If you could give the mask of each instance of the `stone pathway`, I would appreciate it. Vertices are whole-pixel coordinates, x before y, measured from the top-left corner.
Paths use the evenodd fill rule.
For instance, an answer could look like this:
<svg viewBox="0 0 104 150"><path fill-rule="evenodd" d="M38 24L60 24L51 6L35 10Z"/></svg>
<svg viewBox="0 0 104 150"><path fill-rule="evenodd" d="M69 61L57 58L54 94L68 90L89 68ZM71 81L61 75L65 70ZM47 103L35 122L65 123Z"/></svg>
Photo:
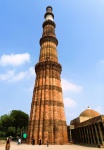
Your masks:
<svg viewBox="0 0 104 150"><path fill-rule="evenodd" d="M49 145L48 147L45 145L39 145L41 146L37 145L32 145L22 144L18 145L15 143L11 143L11 147L10 150L98 150L98 148L96 147L89 147L76 145L72 144L74 145ZM1 144L3 145L0 145L0 150L5 150L5 144ZM104 148L100 148L103 150L104 150Z"/></svg>

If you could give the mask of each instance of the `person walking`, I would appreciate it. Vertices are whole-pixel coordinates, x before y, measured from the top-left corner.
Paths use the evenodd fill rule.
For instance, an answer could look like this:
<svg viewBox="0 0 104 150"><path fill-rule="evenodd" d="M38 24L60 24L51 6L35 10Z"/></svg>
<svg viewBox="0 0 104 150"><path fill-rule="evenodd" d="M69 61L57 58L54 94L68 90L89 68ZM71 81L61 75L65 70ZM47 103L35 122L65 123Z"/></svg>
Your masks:
<svg viewBox="0 0 104 150"><path fill-rule="evenodd" d="M39 139L39 145L41 145L41 139Z"/></svg>
<svg viewBox="0 0 104 150"><path fill-rule="evenodd" d="M47 148L49 145L49 143L47 139Z"/></svg>
<svg viewBox="0 0 104 150"><path fill-rule="evenodd" d="M10 140L11 139L7 138L5 148L5 150L9 150L10 148Z"/></svg>
<svg viewBox="0 0 104 150"><path fill-rule="evenodd" d="M36 144L35 143L35 139L32 139L32 145Z"/></svg>
<svg viewBox="0 0 104 150"><path fill-rule="evenodd" d="M18 145L21 144L21 138L19 138L18 141Z"/></svg>

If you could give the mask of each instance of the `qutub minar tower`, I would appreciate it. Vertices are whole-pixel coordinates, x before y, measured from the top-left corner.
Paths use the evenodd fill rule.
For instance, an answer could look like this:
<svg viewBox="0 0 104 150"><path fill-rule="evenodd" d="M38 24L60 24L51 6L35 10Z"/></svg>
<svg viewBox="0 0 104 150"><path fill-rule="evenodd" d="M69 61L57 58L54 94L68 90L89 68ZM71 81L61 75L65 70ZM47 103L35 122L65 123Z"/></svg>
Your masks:
<svg viewBox="0 0 104 150"><path fill-rule="evenodd" d="M56 48L58 44L58 41L55 35L55 28L54 15L52 12L52 6L51 8L50 6L46 8L46 12L44 16L45 20L43 23L43 32L42 37L40 40L40 52L39 61L35 66L36 77L35 84L33 92L33 96L31 106L30 118L29 123L27 141L30 144L32 139L35 139L35 144L38 144L40 138L42 143L42 144L46 144L47 140L48 140L50 144L64 144L68 142L67 133L67 128L65 115L64 108L62 91L60 73L61 75L62 68L58 61L57 49Z"/></svg>

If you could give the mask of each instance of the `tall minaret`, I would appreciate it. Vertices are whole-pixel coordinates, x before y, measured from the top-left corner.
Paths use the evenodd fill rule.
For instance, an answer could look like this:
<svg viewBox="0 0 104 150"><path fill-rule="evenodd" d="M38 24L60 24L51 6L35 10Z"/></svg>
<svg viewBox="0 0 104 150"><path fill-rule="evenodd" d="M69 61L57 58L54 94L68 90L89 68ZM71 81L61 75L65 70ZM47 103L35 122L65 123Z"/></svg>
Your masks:
<svg viewBox="0 0 104 150"><path fill-rule="evenodd" d="M48 140L50 144L63 144L67 143L68 139L67 138L67 129L65 116L63 100L60 75L62 68L58 61L57 49L56 48L58 44L58 41L55 35L55 28L54 15L52 12L52 6L51 8L50 6L46 8L46 12L44 16L45 20L43 23L43 32L42 37L40 40L40 52L39 61L35 66L36 77L35 84L33 92L33 96L31 106L30 118L29 122L28 133L27 142L30 143L32 139L35 139L35 144L38 144L39 138L43 144L46 144L47 140Z"/></svg>

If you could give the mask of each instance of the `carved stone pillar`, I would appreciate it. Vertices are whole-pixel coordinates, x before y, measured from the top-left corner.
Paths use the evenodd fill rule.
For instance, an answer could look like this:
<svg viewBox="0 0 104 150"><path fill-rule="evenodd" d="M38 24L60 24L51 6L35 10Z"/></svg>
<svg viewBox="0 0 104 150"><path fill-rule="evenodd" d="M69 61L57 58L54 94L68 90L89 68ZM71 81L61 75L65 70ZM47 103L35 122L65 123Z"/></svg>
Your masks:
<svg viewBox="0 0 104 150"><path fill-rule="evenodd" d="M91 129L93 141L93 144L96 145L97 143L96 142L95 135L94 126L95 125L91 124Z"/></svg>
<svg viewBox="0 0 104 150"><path fill-rule="evenodd" d="M101 145L100 144L98 133L96 123L95 123L93 127L94 127L96 140L97 140L97 145Z"/></svg>
<svg viewBox="0 0 104 150"><path fill-rule="evenodd" d="M93 145L93 141L92 138L93 140L91 130L91 125L88 125L89 137L90 141L90 145Z"/></svg>
<svg viewBox="0 0 104 150"><path fill-rule="evenodd" d="M84 145L85 143L87 146L87 134L86 127L84 127L84 131L85 141Z"/></svg>
<svg viewBox="0 0 104 150"><path fill-rule="evenodd" d="M100 141L102 146L104 146L104 145L103 132L101 130L101 123L99 123L101 122L97 123L98 131L99 131L99 135Z"/></svg>

